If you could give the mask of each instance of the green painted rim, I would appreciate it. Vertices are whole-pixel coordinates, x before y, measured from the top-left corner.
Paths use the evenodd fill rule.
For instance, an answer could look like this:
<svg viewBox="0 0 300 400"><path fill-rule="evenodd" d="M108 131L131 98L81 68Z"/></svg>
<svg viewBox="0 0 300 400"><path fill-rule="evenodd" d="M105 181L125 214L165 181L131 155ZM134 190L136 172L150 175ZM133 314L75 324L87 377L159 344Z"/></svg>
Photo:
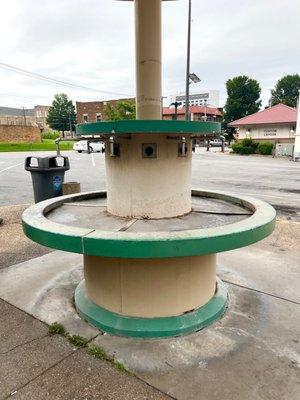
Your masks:
<svg viewBox="0 0 300 400"><path fill-rule="evenodd" d="M105 332L115 335L120 336L139 338L164 338L182 335L203 329L217 320L223 315L226 309L227 301L227 290L224 283L217 278L217 289L213 298L205 305L191 312L176 316L153 318L140 318L120 315L109 311L95 304L88 298L86 294L84 280L79 284L75 292L75 302L76 308L80 316L94 326Z"/></svg>
<svg viewBox="0 0 300 400"><path fill-rule="evenodd" d="M250 217L235 223L212 228L187 230L174 232L146 232L142 233L126 232L111 232L99 230L71 227L53 222L47 219L45 215L50 211L65 203L106 196L106 192L93 192L59 197L41 202L27 209L23 214L23 230L28 237L38 243L56 249L96 256L124 258L166 258L192 256L215 253L234 249L246 246L261 240L271 234L275 226L276 213L273 207L263 201L244 196L238 197L221 192L213 192L197 190L193 190L192 195L220 199L243 206L255 212Z"/></svg>
<svg viewBox="0 0 300 400"><path fill-rule="evenodd" d="M119 135L126 134L156 133L167 134L206 134L221 133L221 124L217 122L189 121L156 120L122 120L120 121L113 121L99 122L85 123L76 125L76 135L106 135L110 136L115 134Z"/></svg>

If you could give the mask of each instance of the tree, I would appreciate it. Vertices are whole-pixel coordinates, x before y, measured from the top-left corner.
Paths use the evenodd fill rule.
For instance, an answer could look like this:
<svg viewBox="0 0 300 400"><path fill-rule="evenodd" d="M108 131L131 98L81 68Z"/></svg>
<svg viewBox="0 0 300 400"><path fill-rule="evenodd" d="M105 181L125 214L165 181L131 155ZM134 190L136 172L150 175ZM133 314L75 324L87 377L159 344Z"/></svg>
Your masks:
<svg viewBox="0 0 300 400"><path fill-rule="evenodd" d="M72 126L72 130L76 129L75 128L76 120L76 116L75 107L72 101L68 99L67 94L61 93L63 94L56 94L53 101L51 106L48 111L47 122L50 127L55 130L61 131L64 138L64 132L70 130L70 123Z"/></svg>
<svg viewBox="0 0 300 400"><path fill-rule="evenodd" d="M299 94L300 86L300 77L298 73L293 75L287 75L278 80L276 84L274 89L271 90L271 97L270 102L272 106L281 103L291 107L296 107Z"/></svg>
<svg viewBox="0 0 300 400"><path fill-rule="evenodd" d="M228 139L231 140L233 136L234 129L227 126L228 123L259 111L261 104L260 98L261 90L259 83L254 79L252 79L247 76L238 76L230 79L226 82L227 96L227 100L225 106L225 113L224 111L222 126L228 134Z"/></svg>
<svg viewBox="0 0 300 400"><path fill-rule="evenodd" d="M108 103L105 105L104 110L105 115L107 120L115 121L116 120L132 120L136 119L136 110L135 101L133 100L124 100L117 102L114 106Z"/></svg>

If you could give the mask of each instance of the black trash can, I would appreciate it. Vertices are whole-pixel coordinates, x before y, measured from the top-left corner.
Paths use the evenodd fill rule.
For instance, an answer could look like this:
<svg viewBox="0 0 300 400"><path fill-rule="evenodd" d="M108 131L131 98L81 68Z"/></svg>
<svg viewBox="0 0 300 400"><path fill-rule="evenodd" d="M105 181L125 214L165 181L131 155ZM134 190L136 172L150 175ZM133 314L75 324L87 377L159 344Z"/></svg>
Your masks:
<svg viewBox="0 0 300 400"><path fill-rule="evenodd" d="M31 174L33 185L35 203L51 198L63 195L62 194L62 183L63 185L65 171L70 169L69 161L68 157L63 156L37 157L31 156L26 158L25 163L25 169L31 172Z"/></svg>

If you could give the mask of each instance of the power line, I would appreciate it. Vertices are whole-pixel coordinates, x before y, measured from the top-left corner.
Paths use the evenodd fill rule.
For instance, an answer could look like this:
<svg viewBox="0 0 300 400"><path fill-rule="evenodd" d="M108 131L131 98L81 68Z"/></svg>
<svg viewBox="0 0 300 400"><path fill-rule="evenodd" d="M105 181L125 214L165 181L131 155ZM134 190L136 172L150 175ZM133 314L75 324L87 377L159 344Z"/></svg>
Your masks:
<svg viewBox="0 0 300 400"><path fill-rule="evenodd" d="M54 84L65 86L92 91L111 95L119 95L128 97L132 97L134 96L130 95L122 93L113 92L100 90L88 87L82 85L78 85L70 82L67 82L36 73L16 67L5 63L0 63L0 68L23 75L33 78L49 82L56 83Z"/></svg>

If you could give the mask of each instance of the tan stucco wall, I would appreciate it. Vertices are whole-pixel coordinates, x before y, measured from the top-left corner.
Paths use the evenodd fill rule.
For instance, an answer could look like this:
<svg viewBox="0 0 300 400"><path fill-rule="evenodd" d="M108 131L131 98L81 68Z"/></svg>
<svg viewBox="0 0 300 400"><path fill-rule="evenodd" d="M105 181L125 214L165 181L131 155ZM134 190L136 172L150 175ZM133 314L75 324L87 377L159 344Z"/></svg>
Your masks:
<svg viewBox="0 0 300 400"><path fill-rule="evenodd" d="M110 311L123 315L148 318L178 315L195 309L205 304L213 297L216 287L216 255L162 259L126 259L95 257L84 255L84 269L87 295L94 303Z"/></svg>
<svg viewBox="0 0 300 400"><path fill-rule="evenodd" d="M239 141L247 137L251 137L253 140L266 141L289 142L294 141L294 134L289 131L296 126L292 124L271 124L269 125L256 125L243 126L239 127ZM245 133L250 129L250 135Z"/></svg>
<svg viewBox="0 0 300 400"><path fill-rule="evenodd" d="M0 125L0 142L18 143L28 143L41 142L41 135L39 127L31 126L6 125Z"/></svg>
<svg viewBox="0 0 300 400"><path fill-rule="evenodd" d="M167 139L164 134L131 135L131 139L120 139L120 157L111 157L108 150L106 154L107 200L107 207L109 212L115 215L128 217L151 218L158 218L171 217L185 214L191 211L191 148L189 140L187 140L187 157L178 157L178 139ZM157 143L157 158L142 158L142 147L143 143L148 144Z"/></svg>

